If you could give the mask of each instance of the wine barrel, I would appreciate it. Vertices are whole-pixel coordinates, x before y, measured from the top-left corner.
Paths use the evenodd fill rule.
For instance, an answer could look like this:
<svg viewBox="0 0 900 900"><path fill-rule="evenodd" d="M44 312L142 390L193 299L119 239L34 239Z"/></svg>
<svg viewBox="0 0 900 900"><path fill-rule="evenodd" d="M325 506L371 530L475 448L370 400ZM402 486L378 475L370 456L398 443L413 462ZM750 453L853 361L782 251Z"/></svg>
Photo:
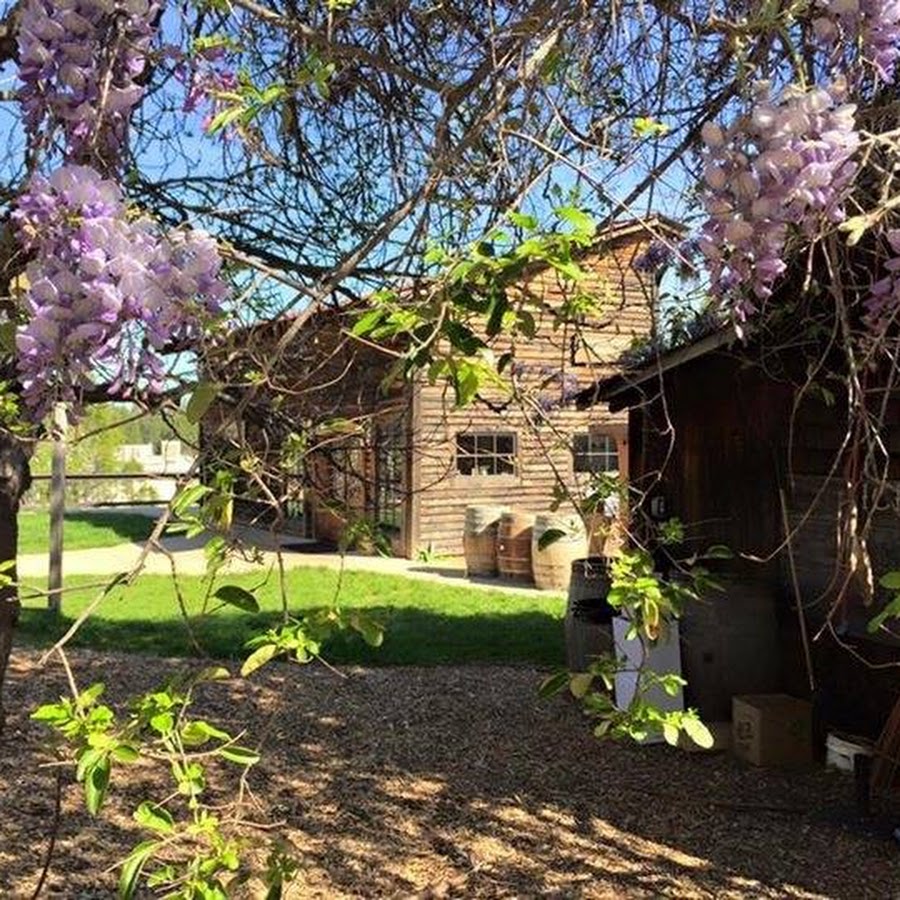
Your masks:
<svg viewBox="0 0 900 900"><path fill-rule="evenodd" d="M592 659L612 649L612 629L610 624L614 614L606 599L611 583L608 558L595 556L576 560L572 563L567 608L564 625L567 667L570 671L581 672L586 670Z"/></svg>
<svg viewBox="0 0 900 900"><path fill-rule="evenodd" d="M535 519L534 515L517 511L506 511L501 517L498 529L497 550L498 568L500 575L511 579L532 581L532 567L531 548L533 527Z"/></svg>
<svg viewBox="0 0 900 900"><path fill-rule="evenodd" d="M567 590L571 579L572 561L587 556L588 542L583 523L577 516L543 515L536 516L532 538L532 568L535 584L542 589ZM542 549L540 545L543 536L551 530L560 533L555 539Z"/></svg>
<svg viewBox="0 0 900 900"><path fill-rule="evenodd" d="M497 576L497 538L498 524L502 515L506 511L500 506L479 506L466 507L463 541L467 573L470 576Z"/></svg>

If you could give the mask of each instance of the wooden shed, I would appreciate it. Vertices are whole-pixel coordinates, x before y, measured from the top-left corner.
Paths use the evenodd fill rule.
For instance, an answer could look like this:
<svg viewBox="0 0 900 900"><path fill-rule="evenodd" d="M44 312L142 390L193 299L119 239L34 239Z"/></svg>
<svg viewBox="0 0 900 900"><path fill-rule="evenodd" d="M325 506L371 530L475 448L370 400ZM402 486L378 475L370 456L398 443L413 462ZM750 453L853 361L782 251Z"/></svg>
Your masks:
<svg viewBox="0 0 900 900"><path fill-rule="evenodd" d="M900 430L900 394L883 397L890 430L888 479L877 503L847 491L847 397L839 383L818 391L809 389L802 345L783 340L769 350L762 340L738 341L729 327L652 360L642 367L602 381L580 397L580 405L600 404L615 415L628 409L629 472L634 502L654 518L678 517L686 526L690 550L724 543L735 557L715 565L726 590L688 613L683 624L685 669L693 702L710 718L724 717L733 694L783 690L799 695L811 694L802 645L798 601L810 639L817 706L824 722L850 731L876 733L900 695L900 629L869 634L867 624L888 598L885 591L871 591L872 580L845 545L848 515L873 517L867 548L875 578L900 564Z"/></svg>
<svg viewBox="0 0 900 900"><path fill-rule="evenodd" d="M617 370L617 359L637 341L651 336L655 326L657 287L654 275L637 271L633 265L655 238L679 239L681 229L660 217L615 224L578 258L588 276L574 288L547 266L535 265L523 275L522 286L541 301L533 340L497 341L495 350L514 354L506 375L540 383L547 402L539 409L490 400L459 409L445 383L395 381L385 391L384 380L395 360L391 352L354 339L350 333L357 309L344 307L319 311L304 323L275 371L264 368L272 347L291 325L284 319L249 328L237 341L242 371L250 358L266 371L264 397L277 398L277 405L251 421L249 405L243 408L240 421L248 443L267 452L275 470L284 428L318 436L311 441L303 475L306 498L305 534L333 542L348 522L364 518L391 534L395 553L409 557L426 548L438 553L460 554L466 505L482 503L510 506L533 512L548 511L560 482L577 491L596 472L628 473L626 414L578 410L572 398L578 390ZM558 314L573 289L593 296L598 301L591 316L567 321ZM205 429L209 441L219 429L215 410ZM327 418L344 424L329 434L320 427ZM273 415L283 420L281 430L272 428Z"/></svg>

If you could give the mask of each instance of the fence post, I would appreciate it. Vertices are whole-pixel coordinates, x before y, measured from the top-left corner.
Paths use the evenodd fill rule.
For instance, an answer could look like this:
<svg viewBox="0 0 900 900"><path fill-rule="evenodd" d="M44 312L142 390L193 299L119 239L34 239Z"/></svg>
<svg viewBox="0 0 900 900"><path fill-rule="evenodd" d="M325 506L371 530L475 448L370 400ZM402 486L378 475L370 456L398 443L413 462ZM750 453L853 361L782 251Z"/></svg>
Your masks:
<svg viewBox="0 0 900 900"><path fill-rule="evenodd" d="M62 599L62 571L63 535L65 504L65 466L67 419L66 403L59 402L54 405L52 415L52 453L50 499L50 534L48 588L48 608L56 614L60 614Z"/></svg>

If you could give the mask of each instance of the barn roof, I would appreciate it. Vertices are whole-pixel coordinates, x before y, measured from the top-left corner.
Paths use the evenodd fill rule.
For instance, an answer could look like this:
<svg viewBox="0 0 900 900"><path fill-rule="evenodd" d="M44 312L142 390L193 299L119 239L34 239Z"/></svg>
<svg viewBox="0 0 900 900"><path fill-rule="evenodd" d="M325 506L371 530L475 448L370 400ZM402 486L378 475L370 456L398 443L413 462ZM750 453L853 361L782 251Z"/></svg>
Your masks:
<svg viewBox="0 0 900 900"><path fill-rule="evenodd" d="M583 255L605 244L622 241L637 235L648 235L652 238L679 241L685 237L688 228L676 221L658 212L647 216L614 221L599 231L593 245L580 251L575 255ZM362 297L342 304L321 304L312 310L305 306L298 307L273 318L251 323L237 330L241 334L269 327L276 331L299 317L313 318L341 316L365 308L365 302ZM551 263L540 259L529 266L529 272L536 272L549 267ZM409 281L399 287L400 291L411 289L415 282Z"/></svg>

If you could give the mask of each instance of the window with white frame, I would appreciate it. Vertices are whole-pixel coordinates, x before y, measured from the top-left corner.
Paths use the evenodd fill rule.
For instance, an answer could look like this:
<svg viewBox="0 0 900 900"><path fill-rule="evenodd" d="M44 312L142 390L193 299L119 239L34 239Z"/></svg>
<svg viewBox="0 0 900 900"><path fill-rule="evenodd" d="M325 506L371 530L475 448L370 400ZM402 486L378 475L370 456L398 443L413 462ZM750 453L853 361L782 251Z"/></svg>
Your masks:
<svg viewBox="0 0 900 900"><path fill-rule="evenodd" d="M456 465L457 473L464 476L491 476L514 475L516 471L516 434L509 432L469 432L458 434L456 438Z"/></svg>
<svg viewBox="0 0 900 900"><path fill-rule="evenodd" d="M573 468L576 473L608 473L613 474L619 471L618 447L615 439L612 435L592 432L573 435Z"/></svg>

